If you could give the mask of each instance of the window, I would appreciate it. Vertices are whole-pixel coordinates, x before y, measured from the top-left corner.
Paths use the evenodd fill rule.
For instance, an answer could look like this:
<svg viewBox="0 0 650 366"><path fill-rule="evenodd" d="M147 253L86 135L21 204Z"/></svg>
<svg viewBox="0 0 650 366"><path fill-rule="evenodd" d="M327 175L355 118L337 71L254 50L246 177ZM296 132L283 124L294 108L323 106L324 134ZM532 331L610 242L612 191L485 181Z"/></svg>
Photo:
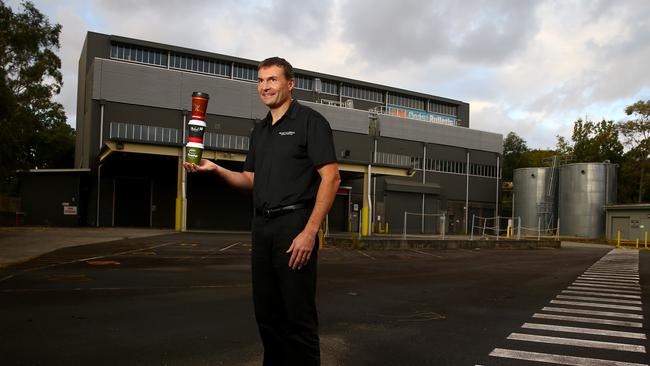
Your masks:
<svg viewBox="0 0 650 366"><path fill-rule="evenodd" d="M341 90L341 94L343 97L347 97L375 102L381 103L383 102L382 93L378 91L354 86L343 85Z"/></svg>
<svg viewBox="0 0 650 366"><path fill-rule="evenodd" d="M258 75L257 74L257 69L258 68L246 65L236 64L235 63L233 76L235 79L239 79L257 82Z"/></svg>
<svg viewBox="0 0 650 366"><path fill-rule="evenodd" d="M326 94L337 95L338 95L338 83L337 83L333 81L325 80L321 80L321 92Z"/></svg>
<svg viewBox="0 0 650 366"><path fill-rule="evenodd" d="M117 59L166 67L167 65L167 60L168 56L166 51L156 50L143 47L119 43L111 43L111 51L110 58Z"/></svg>
<svg viewBox="0 0 650 366"><path fill-rule="evenodd" d="M408 108L421 110L425 110L425 101L419 98L406 96L397 94L389 94L388 99L388 104L393 105L400 106Z"/></svg>
<svg viewBox="0 0 650 366"><path fill-rule="evenodd" d="M220 76L229 77L230 73L231 65L222 61L213 59L201 58L182 54L172 53L171 56L170 68L185 70L216 75Z"/></svg>
<svg viewBox="0 0 650 366"><path fill-rule="evenodd" d="M435 113L447 115L456 117L458 114L458 106L439 103L431 101L429 103L429 111Z"/></svg>
<svg viewBox="0 0 650 366"><path fill-rule="evenodd" d="M295 75L295 81L296 81L295 85L297 89L306 90L310 91L313 90L313 79L303 76L299 75Z"/></svg>

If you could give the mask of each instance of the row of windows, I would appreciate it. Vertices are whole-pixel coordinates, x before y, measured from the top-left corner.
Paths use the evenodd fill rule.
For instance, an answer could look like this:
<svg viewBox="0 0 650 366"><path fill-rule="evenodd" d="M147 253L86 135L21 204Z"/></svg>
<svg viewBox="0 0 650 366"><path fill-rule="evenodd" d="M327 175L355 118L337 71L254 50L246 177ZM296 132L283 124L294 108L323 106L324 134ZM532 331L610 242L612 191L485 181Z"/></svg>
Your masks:
<svg viewBox="0 0 650 366"><path fill-rule="evenodd" d="M430 171L463 174L467 174L467 162L430 159L426 159L426 170ZM497 177L497 171L496 166L483 164L471 163L469 165L469 175L489 177ZM415 158L414 162L417 168L421 169L421 159Z"/></svg>
<svg viewBox="0 0 650 366"><path fill-rule="evenodd" d="M346 85L343 85L341 89L341 96L370 101L374 102L383 103L383 93L376 90L359 87Z"/></svg>
<svg viewBox="0 0 650 366"><path fill-rule="evenodd" d="M235 64L234 69L233 78L256 82L258 79L258 75L257 68L252 66L237 64Z"/></svg>
<svg viewBox="0 0 650 366"><path fill-rule="evenodd" d="M196 57L172 53L171 58L170 67L173 68L194 71L228 77L230 77L231 71L231 64L214 60L198 58Z"/></svg>
<svg viewBox="0 0 650 366"><path fill-rule="evenodd" d="M425 110L425 101L421 99L417 98L404 96L400 95L389 94L388 99L388 104L393 105L401 106L413 109Z"/></svg>
<svg viewBox="0 0 650 366"><path fill-rule="evenodd" d="M172 53L168 64L168 52L148 48L118 43L112 43L111 48L111 58L167 67L168 65L172 68L211 74L226 77L255 82L257 81L257 67L248 65L235 64L233 69L230 63L217 60ZM340 92L341 96L380 103L384 103L384 93L377 90L355 86L342 85ZM389 104L420 110L425 110L425 101L419 98L389 94L388 99ZM458 106L429 102L429 111L447 115L458 116ZM320 88L322 93L334 95L339 95L339 84L333 81L325 80L320 80ZM304 90L314 90L314 79L296 74L296 88Z"/></svg>
<svg viewBox="0 0 650 366"><path fill-rule="evenodd" d="M160 66L167 66L168 62L168 57L167 53L156 50L128 45L116 43L111 45L111 58L144 63Z"/></svg>
<svg viewBox="0 0 650 366"><path fill-rule="evenodd" d="M299 75L295 75L295 87L298 89L306 90L310 91L313 90L312 83L313 83L313 79L305 77Z"/></svg>
<svg viewBox="0 0 650 366"><path fill-rule="evenodd" d="M333 81L325 80L321 80L321 92L326 94L337 95L338 95L339 87L338 83Z"/></svg>
<svg viewBox="0 0 650 366"><path fill-rule="evenodd" d="M456 116L458 116L458 107L454 105L449 105L436 103L434 102L430 102L429 105L429 111L431 112L449 115Z"/></svg>

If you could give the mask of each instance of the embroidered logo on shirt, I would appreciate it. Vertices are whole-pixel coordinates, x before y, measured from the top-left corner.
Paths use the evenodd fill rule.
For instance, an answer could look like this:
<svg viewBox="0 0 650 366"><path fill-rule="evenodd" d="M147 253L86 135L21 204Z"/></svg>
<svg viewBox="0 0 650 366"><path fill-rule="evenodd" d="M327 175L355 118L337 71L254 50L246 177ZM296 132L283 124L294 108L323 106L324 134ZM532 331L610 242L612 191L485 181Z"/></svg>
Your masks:
<svg viewBox="0 0 650 366"><path fill-rule="evenodd" d="M295 131L281 131L280 133L279 131L279 135L284 136L290 136L295 135Z"/></svg>

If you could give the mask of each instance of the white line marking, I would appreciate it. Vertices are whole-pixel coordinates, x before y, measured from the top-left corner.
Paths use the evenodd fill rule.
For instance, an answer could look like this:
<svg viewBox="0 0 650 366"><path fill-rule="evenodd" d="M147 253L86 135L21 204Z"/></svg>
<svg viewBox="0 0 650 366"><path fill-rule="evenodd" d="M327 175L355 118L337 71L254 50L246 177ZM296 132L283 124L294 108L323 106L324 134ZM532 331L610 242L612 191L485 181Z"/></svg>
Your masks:
<svg viewBox="0 0 650 366"><path fill-rule="evenodd" d="M632 291L636 293L639 293L640 291L634 288L624 286L608 285L604 285L591 283L581 282L576 281L571 285L579 286L596 287L600 288L613 289L617 289L627 291Z"/></svg>
<svg viewBox="0 0 650 366"><path fill-rule="evenodd" d="M565 313L576 314L591 315L611 317L627 318L631 319L635 319L644 320L643 315L615 312L611 312L592 310L587 310L567 308L553 307L543 307L541 311L547 311Z"/></svg>
<svg viewBox="0 0 650 366"><path fill-rule="evenodd" d="M615 305L587 302L570 301L556 300L551 300L550 303L554 304L567 305L582 306L586 307L607 308L622 310L642 311L642 307L635 306L619 305Z"/></svg>
<svg viewBox="0 0 650 366"><path fill-rule="evenodd" d="M637 274L623 275L611 274L607 274L603 273L586 271L581 275L585 276L589 276L603 278L608 278L629 279L639 279L639 275Z"/></svg>
<svg viewBox="0 0 650 366"><path fill-rule="evenodd" d="M638 299L642 298L638 295L629 295L615 294L602 292L580 291L566 290L561 291L564 293L577 294L586 295L590 295L607 296L609 297L624 298ZM594 291L598 291L599 290L594 289Z"/></svg>
<svg viewBox="0 0 650 366"><path fill-rule="evenodd" d="M638 270L632 273L627 274L611 273L593 272L589 272L587 271L580 275L583 276L603 278L613 279L628 280L635 280L639 278L638 274Z"/></svg>
<svg viewBox="0 0 650 366"><path fill-rule="evenodd" d="M641 291L628 290L624 290L601 288L594 288L575 286L568 286L567 288L571 290L579 290L592 291L609 292L617 294L639 294L640 292Z"/></svg>
<svg viewBox="0 0 650 366"><path fill-rule="evenodd" d="M590 348L594 348L641 353L646 353L646 350L644 346L626 344L622 343L608 342L587 340L570 338L547 336L534 335L519 333L511 333L506 339L514 340L532 342L573 346Z"/></svg>
<svg viewBox="0 0 650 366"><path fill-rule="evenodd" d="M488 355L496 357L542 362L558 364L562 365L581 366L587 365L592 366L649 366L646 364L633 363L590 358L578 357L543 353L531 352L496 348Z"/></svg>
<svg viewBox="0 0 650 366"><path fill-rule="evenodd" d="M597 282L602 282L606 281L618 283L623 284L637 284L637 286L639 282L638 279L628 279L606 278L602 277L586 276L579 276L578 279Z"/></svg>
<svg viewBox="0 0 650 366"><path fill-rule="evenodd" d="M1 282L5 281L14 277L13 273L12 275L9 275L0 279L0 283Z"/></svg>
<svg viewBox="0 0 650 366"><path fill-rule="evenodd" d="M619 276L634 276L638 275L638 268L623 271L619 270L613 270L603 269L591 268L587 270L586 269L585 273L596 274L608 275Z"/></svg>
<svg viewBox="0 0 650 366"><path fill-rule="evenodd" d="M428 253L426 252L413 249L410 249L408 250L417 253L432 256L433 256L437 258L441 258L443 257L430 253Z"/></svg>
<svg viewBox="0 0 650 366"><path fill-rule="evenodd" d="M376 258L360 250L356 250L357 253L358 251L358 253L363 255L373 260L376 260Z"/></svg>
<svg viewBox="0 0 650 366"><path fill-rule="evenodd" d="M224 251L233 247L239 244L241 244L241 242L237 242L233 244L220 249L218 250L220 251Z"/></svg>
<svg viewBox="0 0 650 366"><path fill-rule="evenodd" d="M642 305L642 301L632 300L626 300L606 298L596 297L574 296L561 295L557 295L556 298L558 299L575 300L596 301L614 303L627 304Z"/></svg>
<svg viewBox="0 0 650 366"><path fill-rule="evenodd" d="M524 323L521 328L543 330L551 331L584 334L600 335L607 336L624 338L641 339L645 340L647 336L643 333L615 331L601 329L577 327L561 326L532 323Z"/></svg>
<svg viewBox="0 0 650 366"><path fill-rule="evenodd" d="M206 252L207 254L199 258L202 260L206 259L212 256L218 252L224 250L224 248L214 248ZM242 243L240 242L236 242L232 245ZM231 242L227 242L226 245L232 244L231 243ZM225 249L228 249L228 247L225 247Z"/></svg>
<svg viewBox="0 0 650 366"><path fill-rule="evenodd" d="M573 283L586 283L602 285L608 285L609 287L618 288L636 289L640 288L638 284L625 284L614 282L604 281L594 280L578 279Z"/></svg>
<svg viewBox="0 0 650 366"><path fill-rule="evenodd" d="M537 313L533 315L533 318L569 321L587 323L602 324L620 326L638 328L642 328L643 324L640 322L633 322L613 320L601 319L597 318L579 317L558 315L544 314L537 314Z"/></svg>

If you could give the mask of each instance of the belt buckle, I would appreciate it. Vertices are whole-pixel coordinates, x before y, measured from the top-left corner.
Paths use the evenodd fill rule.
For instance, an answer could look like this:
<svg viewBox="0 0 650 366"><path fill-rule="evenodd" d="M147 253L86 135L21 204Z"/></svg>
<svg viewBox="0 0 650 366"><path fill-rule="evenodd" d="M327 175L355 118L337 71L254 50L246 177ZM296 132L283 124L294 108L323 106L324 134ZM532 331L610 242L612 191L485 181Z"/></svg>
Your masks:
<svg viewBox="0 0 650 366"><path fill-rule="evenodd" d="M269 209L263 209L262 212L264 217L267 218L272 218L271 214L271 210Z"/></svg>

